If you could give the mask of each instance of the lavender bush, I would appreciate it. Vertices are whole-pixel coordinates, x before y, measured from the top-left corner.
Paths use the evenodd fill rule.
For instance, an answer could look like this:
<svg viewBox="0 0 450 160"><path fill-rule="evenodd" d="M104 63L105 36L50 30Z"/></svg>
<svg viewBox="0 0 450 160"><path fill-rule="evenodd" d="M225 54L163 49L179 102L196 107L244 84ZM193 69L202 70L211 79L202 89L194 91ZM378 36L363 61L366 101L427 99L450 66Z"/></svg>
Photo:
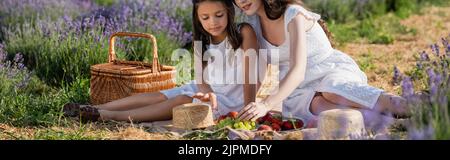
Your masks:
<svg viewBox="0 0 450 160"><path fill-rule="evenodd" d="M449 108L450 104L450 73L449 75L450 51L449 36L448 38L442 38L442 45L435 44L431 45L431 53L424 52L420 53L417 64L415 69L407 73L408 76L404 75L401 83L402 89L402 94L409 102L412 112L411 124L408 127L409 139L450 139L450 112ZM396 73L393 79L398 79L400 75ZM415 91L419 89L419 93Z"/></svg>
<svg viewBox="0 0 450 160"><path fill-rule="evenodd" d="M188 10L189 6L186 2L182 3L174 3L180 0L166 1L147 1L141 0L135 1L121 0L109 7L100 7L87 0L62 1L69 4L76 3L89 4L84 13L74 14L70 14L70 10L75 10L81 6L75 5L68 9L64 8L64 12L57 19L49 18L43 18L39 16L29 18L18 26L1 26L4 36L4 40L7 45L6 49L11 53L23 53L26 59L26 64L31 68L35 69L37 75L49 84L58 85L63 81L66 83L74 81L79 76L86 78L89 74L90 65L94 64L103 63L107 60L107 55L108 39L111 34L118 31L141 32L154 34L158 40L159 56L162 63L172 65L169 60L173 50L184 46L190 42L191 37L191 33L184 29L184 19L176 17L176 12L172 12L174 7L178 7L179 11ZM136 40L127 38L119 40L118 44L119 48L118 54L119 58L146 60L151 58L148 53L151 53L151 46L148 41ZM40 5L41 1L23 0L18 0L24 3L5 3L8 8L14 8L8 11L11 15L19 14L21 8L26 8L21 5ZM35 14L51 12L45 9L37 8ZM58 5L54 5L53 10L57 10Z"/></svg>
<svg viewBox="0 0 450 160"><path fill-rule="evenodd" d="M15 94L19 92L27 87L30 81L31 75L32 73L28 71L28 70L23 63L23 57L21 53L16 54L13 61L10 61L6 60L7 56L5 49L4 51L4 47L1 43L0 46L0 88L2 88L0 92L0 95Z"/></svg>

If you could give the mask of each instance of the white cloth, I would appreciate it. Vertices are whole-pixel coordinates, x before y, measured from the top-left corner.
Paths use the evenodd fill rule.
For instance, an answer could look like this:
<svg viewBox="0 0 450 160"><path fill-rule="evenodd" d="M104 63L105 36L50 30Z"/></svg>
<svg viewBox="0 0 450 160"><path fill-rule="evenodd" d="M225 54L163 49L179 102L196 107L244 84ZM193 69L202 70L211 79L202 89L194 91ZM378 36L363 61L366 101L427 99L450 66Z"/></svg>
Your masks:
<svg viewBox="0 0 450 160"><path fill-rule="evenodd" d="M211 87L213 91L217 96L218 108L218 113L214 113L214 116L224 115L232 111L240 111L244 106L243 89L243 85L238 82L237 80L239 76L242 77L242 64L239 58L232 61L229 60L227 56L224 56L224 52L229 56L233 56L230 51L234 51L229 43L228 38L227 38L219 44L210 44L208 47L209 51L212 51L213 48L220 52L210 52L212 55L216 55L213 62L209 61L207 66L208 70L208 75L205 80ZM194 81L192 81L180 87L162 91L160 92L170 99L180 95L184 95L192 97L198 90L197 86ZM199 100L195 99L192 101L195 103L199 103ZM216 56L223 56L222 60ZM223 60L223 63L219 62Z"/></svg>
<svg viewBox="0 0 450 160"><path fill-rule="evenodd" d="M290 50L290 40L288 32L288 25L291 20L295 18L298 14L302 14L306 19L315 21L314 25L306 33L307 61L307 66L305 75L305 79L283 102L282 112L285 117L300 119L308 121L314 116L310 111L310 104L316 92L324 92L333 93L344 97L359 104L372 108L375 104L378 98L383 91L377 88L368 85L366 76L359 68L353 59L346 54L332 48L331 44L324 31L318 23L320 15L311 12L298 5L289 5L285 13L285 42L280 46L274 46L265 39L261 31L261 25L259 21L259 17L256 15L249 17L249 22L253 27L256 33L261 49L268 49L268 57L276 56L276 52L270 52L274 49L278 49L279 56L280 76L280 80L284 78L289 70ZM261 56L267 56L260 53Z"/></svg>

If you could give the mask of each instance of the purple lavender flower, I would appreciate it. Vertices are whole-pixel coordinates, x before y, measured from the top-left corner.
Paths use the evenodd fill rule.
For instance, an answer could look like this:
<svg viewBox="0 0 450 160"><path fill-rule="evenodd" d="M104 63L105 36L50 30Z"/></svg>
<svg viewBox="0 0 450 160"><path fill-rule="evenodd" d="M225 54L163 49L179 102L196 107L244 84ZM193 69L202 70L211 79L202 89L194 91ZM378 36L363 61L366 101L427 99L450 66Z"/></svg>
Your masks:
<svg viewBox="0 0 450 160"><path fill-rule="evenodd" d="M423 68L423 64L421 62L417 62L416 67L418 68L416 69L422 70Z"/></svg>
<svg viewBox="0 0 450 160"><path fill-rule="evenodd" d="M5 64L6 57L7 55L3 48L5 47L0 43L0 71L4 68Z"/></svg>
<svg viewBox="0 0 450 160"><path fill-rule="evenodd" d="M420 53L421 60L424 61L429 61L430 59L428 55L424 50L422 53Z"/></svg>
<svg viewBox="0 0 450 160"><path fill-rule="evenodd" d="M434 132L434 128L430 125L429 126L419 129L410 129L408 133L411 140L426 140L433 139Z"/></svg>
<svg viewBox="0 0 450 160"><path fill-rule="evenodd" d="M440 50L438 45L437 44L433 44L432 46L431 44L431 48L434 54L435 54L438 58L440 54Z"/></svg>
<svg viewBox="0 0 450 160"><path fill-rule="evenodd" d="M398 84L400 82L401 78L401 74L398 68L396 67L398 66L394 66L394 73L393 80L394 84Z"/></svg>
<svg viewBox="0 0 450 160"><path fill-rule="evenodd" d="M411 97L413 94L414 96L414 87L410 77L405 77L402 81L402 92L403 90L402 96L406 98Z"/></svg>
<svg viewBox="0 0 450 160"><path fill-rule="evenodd" d="M5 53L3 44L0 43L0 63L3 63L6 59L6 51Z"/></svg>
<svg viewBox="0 0 450 160"><path fill-rule="evenodd" d="M14 58L14 62L17 64L24 62L23 61L23 55L21 53L17 53Z"/></svg>
<svg viewBox="0 0 450 160"><path fill-rule="evenodd" d="M449 39L443 38L442 39L442 43L445 50L446 55L448 56L448 55L450 51L450 44L448 40Z"/></svg>

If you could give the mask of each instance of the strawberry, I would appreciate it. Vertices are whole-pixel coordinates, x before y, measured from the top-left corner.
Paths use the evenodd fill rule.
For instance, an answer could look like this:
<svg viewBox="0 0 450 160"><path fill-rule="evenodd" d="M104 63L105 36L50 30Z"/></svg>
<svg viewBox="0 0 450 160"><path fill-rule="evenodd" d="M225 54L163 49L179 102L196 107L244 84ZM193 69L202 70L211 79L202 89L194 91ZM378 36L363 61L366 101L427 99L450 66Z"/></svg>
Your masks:
<svg viewBox="0 0 450 160"><path fill-rule="evenodd" d="M263 117L261 117L256 120L257 124L262 124L266 121L263 120Z"/></svg>
<svg viewBox="0 0 450 160"><path fill-rule="evenodd" d="M271 119L271 121L269 121L273 124L276 124L280 126L284 123L280 120L278 119Z"/></svg>
<svg viewBox="0 0 450 160"><path fill-rule="evenodd" d="M291 121L284 121L282 124L282 129L285 130L289 130L293 129L293 126Z"/></svg>
<svg viewBox="0 0 450 160"><path fill-rule="evenodd" d="M260 127L259 125L258 131L272 131L272 128L270 126L266 125L261 125Z"/></svg>
<svg viewBox="0 0 450 160"><path fill-rule="evenodd" d="M271 116L270 113L267 113L265 116L261 117L261 119L263 122L268 120Z"/></svg>
<svg viewBox="0 0 450 160"><path fill-rule="evenodd" d="M239 118L238 117L238 112L234 111L228 113L228 117L232 118L233 119Z"/></svg>
<svg viewBox="0 0 450 160"><path fill-rule="evenodd" d="M305 123L301 120L296 120L294 123L294 128L297 129L303 128L304 124Z"/></svg>
<svg viewBox="0 0 450 160"><path fill-rule="evenodd" d="M221 116L216 120L219 122L224 119L226 119L226 117L227 116L223 115Z"/></svg>
<svg viewBox="0 0 450 160"><path fill-rule="evenodd" d="M275 123L272 124L272 129L275 131L280 131L281 129L280 125L279 125Z"/></svg>

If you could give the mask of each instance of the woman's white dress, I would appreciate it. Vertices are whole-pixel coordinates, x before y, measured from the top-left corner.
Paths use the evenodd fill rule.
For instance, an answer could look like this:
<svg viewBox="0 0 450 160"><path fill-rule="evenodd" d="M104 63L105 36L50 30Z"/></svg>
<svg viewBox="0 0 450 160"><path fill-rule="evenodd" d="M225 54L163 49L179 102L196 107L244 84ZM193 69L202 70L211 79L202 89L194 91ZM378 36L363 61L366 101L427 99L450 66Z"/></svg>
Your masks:
<svg viewBox="0 0 450 160"><path fill-rule="evenodd" d="M255 30L261 49L268 49L267 55L260 51L260 56L267 57L271 57L277 54L270 49L279 49L278 52L280 71L280 80L284 78L289 70L289 65L290 49L289 51L290 40L287 27L290 21L295 18L298 14L302 14L307 19L315 21L314 26L306 32L307 62L306 74L303 82L293 91L288 98L283 101L282 110L284 117L300 119L307 121L314 117L310 110L310 104L316 92L325 92L337 94L359 104L372 108L375 104L383 90L368 85L367 78L352 58L340 51L333 49L324 31L318 22L320 15L313 13L298 5L289 5L284 16L286 41L280 46L275 46L270 43L263 37L258 15L248 17L248 21Z"/></svg>

